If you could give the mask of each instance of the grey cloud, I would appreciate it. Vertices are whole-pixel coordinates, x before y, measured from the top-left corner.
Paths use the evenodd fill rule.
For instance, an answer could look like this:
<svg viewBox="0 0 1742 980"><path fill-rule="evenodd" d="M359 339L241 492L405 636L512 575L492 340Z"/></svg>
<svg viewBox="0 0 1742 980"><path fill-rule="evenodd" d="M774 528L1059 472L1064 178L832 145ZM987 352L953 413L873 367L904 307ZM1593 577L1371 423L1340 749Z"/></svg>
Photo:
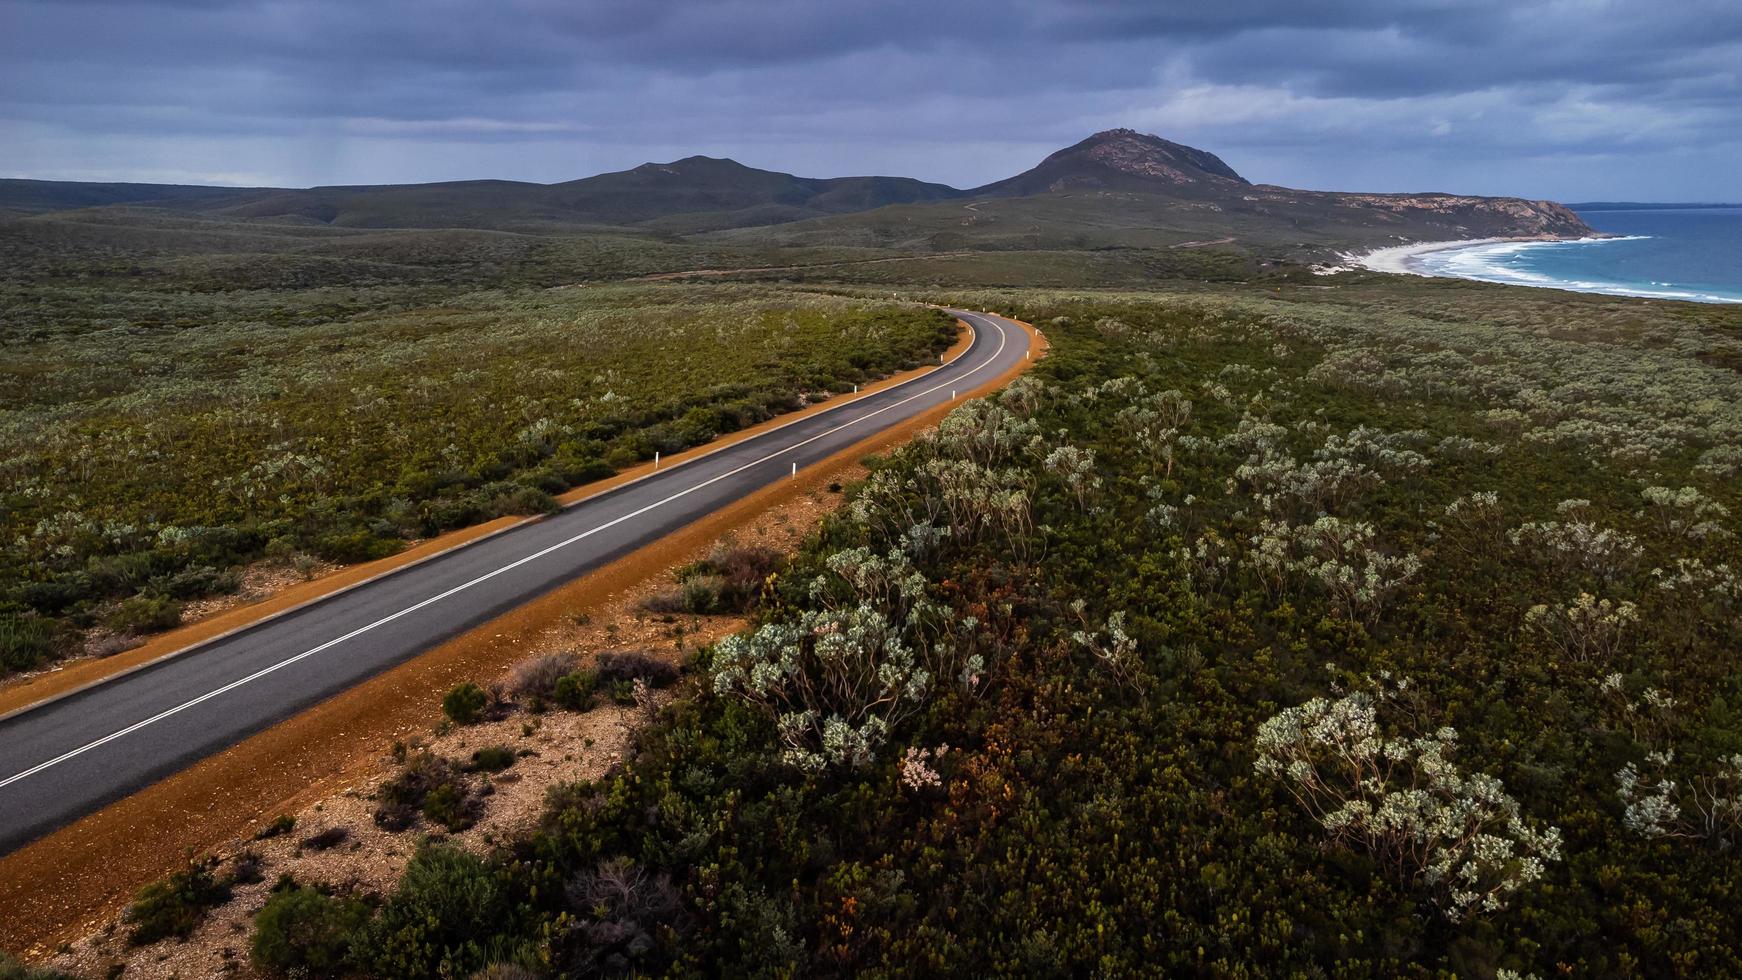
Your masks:
<svg viewBox="0 0 1742 980"><path fill-rule="evenodd" d="M1320 186L1360 179L1374 189L1422 187L1567 196L1742 197L1730 173L1742 132L1742 8L1729 0L1548 0L1223 0L1213 3L1142 0L499 0L270 0L0 0L0 168L41 177L67 173L177 170L192 174L243 172L290 183L501 177L558 180L659 156L703 151L816 174L884 170L969 185L1005 175L1096 128L1129 123L1214 150L1258 179Z"/></svg>

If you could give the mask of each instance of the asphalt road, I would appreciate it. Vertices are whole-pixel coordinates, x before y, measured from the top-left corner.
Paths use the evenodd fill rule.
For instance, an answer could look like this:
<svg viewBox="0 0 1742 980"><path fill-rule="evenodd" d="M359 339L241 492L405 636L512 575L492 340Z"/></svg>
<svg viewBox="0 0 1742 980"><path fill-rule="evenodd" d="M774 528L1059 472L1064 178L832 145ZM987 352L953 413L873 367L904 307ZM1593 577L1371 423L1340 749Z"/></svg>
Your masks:
<svg viewBox="0 0 1742 980"><path fill-rule="evenodd" d="M1030 337L1019 327L996 316L952 310L975 330L971 346L951 364L901 385L893 386L587 499L570 508L395 573L139 671L0 721L0 853L5 853L201 759L742 497L810 465L997 376L1025 357Z"/></svg>

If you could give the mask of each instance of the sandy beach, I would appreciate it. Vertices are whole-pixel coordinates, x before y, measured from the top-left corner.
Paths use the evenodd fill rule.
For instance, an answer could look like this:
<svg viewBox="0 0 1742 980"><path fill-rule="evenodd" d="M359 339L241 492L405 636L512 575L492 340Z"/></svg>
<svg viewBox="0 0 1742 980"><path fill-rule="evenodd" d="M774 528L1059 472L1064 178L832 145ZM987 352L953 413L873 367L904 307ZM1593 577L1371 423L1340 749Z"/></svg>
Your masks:
<svg viewBox="0 0 1742 980"><path fill-rule="evenodd" d="M1434 274L1423 270L1417 262L1421 256L1440 251L1507 242L1553 240L1539 237L1519 238L1495 237L1482 239L1421 242L1383 248L1360 254L1352 253L1345 255L1345 259L1357 267L1375 271L1426 276Z"/></svg>

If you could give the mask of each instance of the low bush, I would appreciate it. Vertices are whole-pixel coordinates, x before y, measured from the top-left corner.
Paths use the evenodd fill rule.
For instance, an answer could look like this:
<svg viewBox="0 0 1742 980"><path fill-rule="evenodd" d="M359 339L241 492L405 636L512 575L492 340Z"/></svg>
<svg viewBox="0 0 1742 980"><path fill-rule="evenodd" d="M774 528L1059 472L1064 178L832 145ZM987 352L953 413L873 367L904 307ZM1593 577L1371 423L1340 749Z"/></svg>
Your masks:
<svg viewBox="0 0 1742 980"><path fill-rule="evenodd" d="M451 760L423 751L408 758L402 771L396 776L378 786L375 795L377 806L373 818L378 826L391 832L403 831L413 825L421 815L452 831L463 829L475 820L478 804L472 796L470 781Z"/></svg>
<svg viewBox="0 0 1742 980"><path fill-rule="evenodd" d="M770 577L784 561L778 552L762 547L718 547L705 559L678 571L678 588L650 596L642 605L651 612L706 615L746 612L762 593Z"/></svg>
<svg viewBox="0 0 1742 980"><path fill-rule="evenodd" d="M592 671L575 671L560 678L554 690L553 702L563 709L574 711L584 711L591 707L593 699L598 683L598 676Z"/></svg>
<svg viewBox="0 0 1742 980"><path fill-rule="evenodd" d="M485 498L481 508L484 517L491 519L506 516L531 516L551 513L561 508L550 494L539 488L513 483L487 485L481 492Z"/></svg>
<svg viewBox="0 0 1742 980"><path fill-rule="evenodd" d="M187 936L202 922L210 909L228 901L231 895L230 881L215 877L216 858L209 858L191 862L185 869L142 887L124 913L123 920L129 927L128 940L131 945L145 945L166 938Z"/></svg>
<svg viewBox="0 0 1742 980"><path fill-rule="evenodd" d="M0 980L75 980L73 975L51 968L30 966L20 962L4 952L0 950ZM504 980L513 975L505 974Z"/></svg>
<svg viewBox="0 0 1742 980"><path fill-rule="evenodd" d="M258 883L263 880L264 859L258 852L251 850L242 850L231 859L230 868L227 876L230 883L237 885Z"/></svg>
<svg viewBox="0 0 1742 980"><path fill-rule="evenodd" d="M317 538L310 549L318 558L337 563L354 563L375 560L396 554L403 546L403 541L378 535L365 528L353 531L328 534Z"/></svg>
<svg viewBox="0 0 1742 980"><path fill-rule="evenodd" d="M321 851L329 850L342 844L350 839L351 834L348 828L341 826L334 826L307 837L300 841L300 846L306 850Z"/></svg>
<svg viewBox="0 0 1742 980"><path fill-rule="evenodd" d="M265 840L284 835L293 830L296 824L296 818L287 814L281 814L255 834L253 839L257 841Z"/></svg>
<svg viewBox="0 0 1742 980"><path fill-rule="evenodd" d="M480 721L485 708L489 702L488 692L473 682L465 682L451 689L443 699L442 708L444 715L456 724L469 725Z"/></svg>
<svg viewBox="0 0 1742 980"><path fill-rule="evenodd" d="M632 682L637 679L645 680L651 687L662 688L675 682L679 675L679 669L675 665L642 651L616 651L603 653L598 656L594 670L598 683L606 685Z"/></svg>
<svg viewBox="0 0 1742 980"><path fill-rule="evenodd" d="M107 626L118 633L151 633L173 628L181 623L182 603L168 597L139 595L124 600L105 620Z"/></svg>
<svg viewBox="0 0 1742 980"><path fill-rule="evenodd" d="M115 633L93 639L86 646L86 651L89 656L100 659L117 655L140 646L144 641L138 636L131 633Z"/></svg>
<svg viewBox="0 0 1742 980"><path fill-rule="evenodd" d="M575 670L578 661L575 655L567 651L547 654L525 660L517 665L513 673L510 687L514 695L527 700L535 705L555 699L558 684L562 678Z"/></svg>
<svg viewBox="0 0 1742 980"><path fill-rule="evenodd" d="M149 585L150 592L176 600L194 599L214 595L235 593L243 583L240 571L233 569L221 570L209 565L185 569L175 573L154 578Z"/></svg>
<svg viewBox="0 0 1742 980"><path fill-rule="evenodd" d="M515 763L517 755L514 749L505 745L494 745L479 749L472 754L469 766L470 770L492 773L504 771Z"/></svg>
<svg viewBox="0 0 1742 980"><path fill-rule="evenodd" d="M432 789L424 800L422 811L425 818L451 832L459 832L469 827L475 822L479 808L478 802L468 791L464 785L454 782L443 782Z"/></svg>
<svg viewBox="0 0 1742 980"><path fill-rule="evenodd" d="M31 615L0 616L0 670L15 672L29 670L54 656L61 631L58 622Z"/></svg>
<svg viewBox="0 0 1742 980"><path fill-rule="evenodd" d="M275 892L255 917L255 930L250 950L253 963L265 971L281 975L328 976L342 972L349 965L353 936L369 917L369 908L359 900L328 895L312 887L292 886Z"/></svg>
<svg viewBox="0 0 1742 980"><path fill-rule="evenodd" d="M506 952L490 932L508 919L510 904L499 873L483 860L457 848L431 844L420 849L408 865L397 889L352 945L366 972L393 977L465 976Z"/></svg>

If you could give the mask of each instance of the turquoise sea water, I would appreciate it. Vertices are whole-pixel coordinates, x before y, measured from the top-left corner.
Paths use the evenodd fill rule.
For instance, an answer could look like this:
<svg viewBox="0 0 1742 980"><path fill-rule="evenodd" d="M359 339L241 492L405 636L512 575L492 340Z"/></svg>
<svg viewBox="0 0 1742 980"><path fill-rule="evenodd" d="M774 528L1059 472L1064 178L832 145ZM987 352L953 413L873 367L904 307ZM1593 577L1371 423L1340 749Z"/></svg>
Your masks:
<svg viewBox="0 0 1742 980"><path fill-rule="evenodd" d="M1589 292L1701 301L1742 303L1742 207L1663 210L1583 210L1579 215L1595 230L1622 237L1561 242L1507 242L1441 250L1413 257L1413 266L1422 272L1511 284L1541 286Z"/></svg>

